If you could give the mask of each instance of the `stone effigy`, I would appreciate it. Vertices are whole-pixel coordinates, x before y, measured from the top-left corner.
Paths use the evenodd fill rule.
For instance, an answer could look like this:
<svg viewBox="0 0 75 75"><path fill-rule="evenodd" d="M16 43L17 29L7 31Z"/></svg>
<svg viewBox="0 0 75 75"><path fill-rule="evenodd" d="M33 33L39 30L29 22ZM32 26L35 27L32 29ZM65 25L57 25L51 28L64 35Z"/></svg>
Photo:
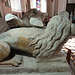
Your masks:
<svg viewBox="0 0 75 75"><path fill-rule="evenodd" d="M9 56L10 52L10 47L12 47L18 50L19 50L30 53L34 56L39 57L37 58L42 58L42 59L46 57L47 58L49 57L50 58L57 54L61 49L61 48L66 41L67 41L69 36L71 35L75 35L75 25L70 22L68 18L68 16L69 16L67 12L61 12L61 13L51 18L46 28L47 29L33 28L35 27L25 28L26 27L22 28L18 28L12 29L8 31L1 34L0 35L0 61L2 61L4 62L0 62L0 64L7 64L11 65L9 64L16 66L21 62L21 57L19 57L17 56L12 59L7 61L3 61L3 60ZM54 61L56 60L51 60ZM53 65L52 67L54 68ZM60 64L59 66L61 66Z"/></svg>
<svg viewBox="0 0 75 75"><path fill-rule="evenodd" d="M34 27L44 27L43 20L42 20L43 19L44 15L42 14L42 12L40 12L38 10L35 9L31 9L28 11L22 14L22 18L21 19L14 15L9 13L5 16L5 20L7 24L9 27L12 28L12 27L29 27L29 26L34 26ZM35 23L33 21L34 21L34 19L36 19ZM39 24L41 22L41 24ZM33 19L33 18L35 18ZM33 22L33 23L32 22ZM36 25L37 24L37 25Z"/></svg>

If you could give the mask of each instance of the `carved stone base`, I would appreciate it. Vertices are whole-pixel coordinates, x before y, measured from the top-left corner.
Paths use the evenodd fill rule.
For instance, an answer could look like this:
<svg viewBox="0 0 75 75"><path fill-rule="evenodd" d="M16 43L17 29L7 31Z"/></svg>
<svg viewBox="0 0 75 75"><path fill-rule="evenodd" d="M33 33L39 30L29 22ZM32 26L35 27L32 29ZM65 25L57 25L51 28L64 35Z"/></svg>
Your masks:
<svg viewBox="0 0 75 75"><path fill-rule="evenodd" d="M22 56L23 57L22 64L21 64L17 67L16 67L9 65L2 65L4 66L0 65L0 74L24 74L22 73L27 74L31 74L36 75L34 73L38 74L39 75L40 74L41 75L42 73L47 75L49 75L45 73L50 73L48 74L56 72L57 73L53 74L50 75L56 75L56 74L59 75L60 75L60 73L65 75L69 75L70 73L70 69L68 64L67 64L65 56L60 56L60 55L52 59L47 58L49 59L45 58L47 59L36 59L32 57Z"/></svg>

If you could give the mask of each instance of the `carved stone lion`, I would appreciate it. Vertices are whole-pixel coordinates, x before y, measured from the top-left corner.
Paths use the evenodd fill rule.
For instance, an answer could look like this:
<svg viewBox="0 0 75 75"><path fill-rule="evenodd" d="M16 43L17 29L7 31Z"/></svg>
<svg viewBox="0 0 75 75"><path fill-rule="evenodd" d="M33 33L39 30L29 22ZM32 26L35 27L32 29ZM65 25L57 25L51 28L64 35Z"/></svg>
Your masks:
<svg viewBox="0 0 75 75"><path fill-rule="evenodd" d="M10 51L10 47L12 47L16 49L30 53L39 58L46 57L51 57L56 54L61 50L61 48L66 41L67 41L69 36L71 35L75 35L75 25L71 23L69 19L68 18L69 14L66 12L61 12L61 13L57 15L52 17L49 22L46 28L47 29L33 28L35 27L25 28L26 27L22 28L18 28L12 29L8 31L1 34L0 35L0 61L1 61L8 57L10 53L11 49ZM13 60L2 62L0 62L0 64L8 64L17 65L19 63L18 58L17 60Z"/></svg>

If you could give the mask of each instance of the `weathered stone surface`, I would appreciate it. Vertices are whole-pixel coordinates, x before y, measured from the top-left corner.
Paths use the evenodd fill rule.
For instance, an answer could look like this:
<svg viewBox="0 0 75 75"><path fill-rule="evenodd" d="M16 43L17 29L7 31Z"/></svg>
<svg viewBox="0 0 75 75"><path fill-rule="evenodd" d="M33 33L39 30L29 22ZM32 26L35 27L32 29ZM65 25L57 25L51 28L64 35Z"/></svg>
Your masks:
<svg viewBox="0 0 75 75"><path fill-rule="evenodd" d="M71 73L69 72L60 72L62 73L56 72L52 72L54 73L31 73L27 74L23 73L19 74L9 74L12 75L64 75L62 74L67 75L71 75ZM9 75L7 74L0 74L3 75Z"/></svg>
<svg viewBox="0 0 75 75"><path fill-rule="evenodd" d="M17 16L16 16L12 14L8 13L5 17L5 21L8 21L13 19L13 18L17 19Z"/></svg>
<svg viewBox="0 0 75 75"><path fill-rule="evenodd" d="M75 35L75 24L72 24L71 27L71 34L74 35Z"/></svg>
<svg viewBox="0 0 75 75"><path fill-rule="evenodd" d="M17 26L23 27L21 26L26 26L22 20L16 16L12 14L8 13L5 17L5 20L7 24L10 28L15 27L19 27Z"/></svg>
<svg viewBox="0 0 75 75"><path fill-rule="evenodd" d="M30 24L33 26L39 27L43 27L44 26L42 21L37 18L31 17L30 20Z"/></svg>
<svg viewBox="0 0 75 75"><path fill-rule="evenodd" d="M52 73L57 72L57 75L60 71L60 73L64 72L62 73L65 74L65 72L69 72L70 70L69 66L66 61L65 56L59 55L53 59L48 59L50 58L46 59L48 58L44 59L46 58L43 59L39 59L31 57L25 56L21 56L22 60L21 64L17 67L11 66L13 65L5 66L4 65L2 66L1 64L0 69L0 73L2 74L6 74L4 73L9 74L15 74L24 73L26 74L29 73L27 74L32 73L30 74L37 73L35 74L40 73L40 74L44 73L42 74L47 73Z"/></svg>
<svg viewBox="0 0 75 75"><path fill-rule="evenodd" d="M38 58L43 57L49 57L53 56L58 53L61 49L62 45L63 47L64 42L66 42L67 41L69 36L70 36L71 32L70 34L71 24L71 23L69 19L68 18L68 13L66 12L64 12L62 13L52 17L48 23L44 33L39 36L36 36L32 42L31 41L30 45L34 45L35 43L35 49L34 47L35 51L34 49L33 53L35 57L37 55ZM65 16L66 14L66 18Z"/></svg>
<svg viewBox="0 0 75 75"><path fill-rule="evenodd" d="M37 11L39 10L34 9L30 9L30 10L22 14L22 18L21 19L14 15L9 13L5 16L5 20L9 27L11 28L15 27L13 28L18 27L27 27L32 26L30 23L30 19L31 17L40 18L38 19L42 20L43 16L42 12ZM36 26L38 26L37 24ZM33 25L34 27L34 24ZM39 24L39 26L40 26L40 25Z"/></svg>
<svg viewBox="0 0 75 75"><path fill-rule="evenodd" d="M41 62L40 59L37 63L36 60L38 59L34 60L36 59L30 57L26 57L22 63L21 69L20 67L15 68L17 67L12 68L14 67L10 68L12 69L7 69L2 73L7 72L6 70L11 71L9 72L8 73L12 72L10 73L16 73L16 72L18 73L29 72L27 73L32 72L40 72L38 73L42 72L40 73L47 72L65 72L69 70L68 66L69 68L68 64L66 64L63 58L65 57L61 56L63 57L58 56L60 57L53 57L55 58L48 60L50 59L46 60L48 59L44 59L44 62L42 59L46 57L46 58L51 57L52 57L60 51L62 46L63 46L63 45L68 39L68 38L71 34L70 30L71 31L72 30L71 25L71 23L67 17L66 17L62 14L60 15L54 16L49 22L46 28L47 29L33 28L35 27L27 28L19 28L15 29L17 28L8 31L4 33L0 34L0 41L4 41L6 43L11 47L15 48L15 49L30 53L39 58L41 58ZM13 65L15 61L17 65L18 63L18 61L13 60L14 62L13 61ZM34 37L30 39L29 39L30 37ZM9 61L8 64L10 65ZM0 71L4 71L2 70L0 70ZM4 47L3 44L2 46ZM26 66L25 64L26 62ZM12 64L12 61L11 62Z"/></svg>

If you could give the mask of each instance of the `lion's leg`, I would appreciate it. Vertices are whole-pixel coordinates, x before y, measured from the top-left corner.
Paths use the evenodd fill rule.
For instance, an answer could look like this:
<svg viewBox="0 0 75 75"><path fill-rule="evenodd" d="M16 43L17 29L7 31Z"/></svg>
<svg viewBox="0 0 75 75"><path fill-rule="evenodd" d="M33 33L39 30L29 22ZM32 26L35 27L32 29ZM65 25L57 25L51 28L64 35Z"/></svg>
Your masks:
<svg viewBox="0 0 75 75"><path fill-rule="evenodd" d="M10 52L10 46L5 42L1 42L0 40L0 61L2 61L9 56Z"/></svg>
<svg viewBox="0 0 75 75"><path fill-rule="evenodd" d="M10 60L2 61L9 56L10 52L10 46L5 42L0 42L0 65L11 65L18 66L19 63L21 63L21 57L17 55L11 59Z"/></svg>

